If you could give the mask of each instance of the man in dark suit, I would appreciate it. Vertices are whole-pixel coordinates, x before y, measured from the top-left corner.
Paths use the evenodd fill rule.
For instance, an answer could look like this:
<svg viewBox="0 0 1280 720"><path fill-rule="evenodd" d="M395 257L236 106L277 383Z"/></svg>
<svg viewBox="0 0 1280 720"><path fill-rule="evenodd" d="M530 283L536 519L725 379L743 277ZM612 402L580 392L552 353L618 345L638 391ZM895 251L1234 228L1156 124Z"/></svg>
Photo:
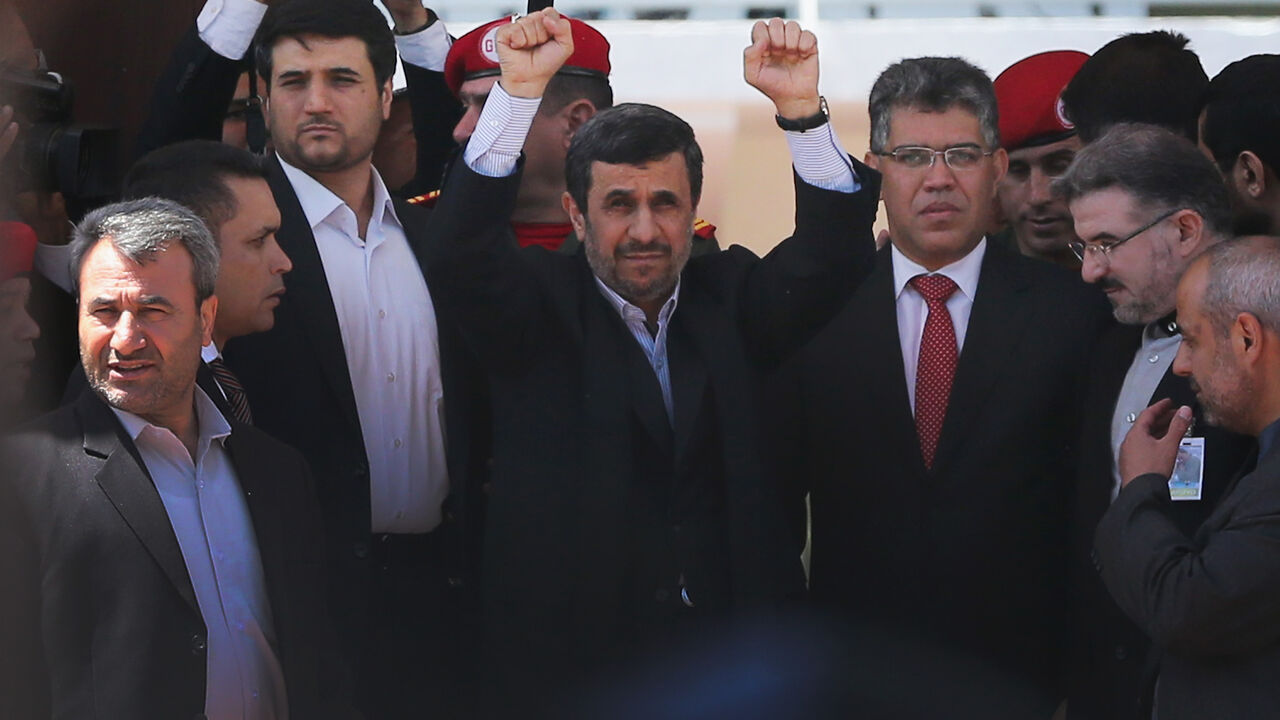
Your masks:
<svg viewBox="0 0 1280 720"><path fill-rule="evenodd" d="M937 651L937 660L920 651L921 668L952 657L957 670L986 665L1008 679L976 705L939 700L954 717L1049 717L1060 698L1056 682L1064 629L1067 510L1083 368L1104 313L1089 290L1066 270L1026 258L985 240L994 193L1008 163L999 143L994 92L984 72L957 58L918 58L895 63L878 78L870 97L872 132L867 162L881 170L891 243L879 252L873 272L839 313L783 374L781 391L793 408L782 425L799 490L811 493L811 598L837 618ZM953 683L926 681L936 697L945 697Z"/></svg>
<svg viewBox="0 0 1280 720"><path fill-rule="evenodd" d="M1070 208L1080 240L1070 244L1082 261L1082 278L1104 289L1119 323L1104 333L1092 355L1076 489L1072 552L1072 616L1068 713L1078 718L1141 718L1149 716L1154 662L1147 637L1118 609L1093 569L1091 554L1096 525L1119 491L1121 478L1116 460L1121 443L1141 411L1162 398L1191 407L1198 417L1191 434L1204 444L1198 452L1203 471L1175 495L1170 512L1182 531L1191 536L1212 510L1225 487L1254 445L1252 439L1217 427L1203 417L1187 379L1174 373L1172 364L1182 340L1174 314L1178 279L1196 257L1231 234L1231 212L1222 178L1214 167L1187 139L1153 125L1118 125L1085 148L1055 187Z"/></svg>
<svg viewBox="0 0 1280 720"><path fill-rule="evenodd" d="M350 715L324 597L320 523L309 472L301 455L248 426L225 419L194 381L202 346L213 333L218 246L201 220L175 203L154 198L109 205L86 216L72 247L73 274L77 278L81 356L91 387L74 403L36 421L2 443L7 547L5 637L6 672L0 674L5 717L325 717Z"/></svg>
<svg viewBox="0 0 1280 720"><path fill-rule="evenodd" d="M1222 427L1258 438L1256 468L1252 463L1226 488L1218 505L1199 528L1188 533L1174 512L1175 468L1186 465L1193 441L1185 436L1195 418L1190 407L1163 400L1142 413L1125 440L1120 453L1121 491L1099 524L1096 537L1096 566L1115 600L1162 651L1153 714L1162 720L1271 717L1280 705L1280 607L1280 451L1280 286L1280 241L1272 237L1250 237L1213 246L1185 272L1177 290L1177 311L1184 338L1173 366L1178 375L1189 377L1205 416Z"/></svg>
<svg viewBox="0 0 1280 720"><path fill-rule="evenodd" d="M1280 229L1280 142L1274 129L1280 121L1280 55L1259 53L1229 64L1211 80L1202 98L1199 123L1201 148L1207 151L1224 175L1232 201L1235 233L1240 234L1259 233L1276 234Z"/></svg>
<svg viewBox="0 0 1280 720"><path fill-rule="evenodd" d="M482 391L473 386L451 320L437 313L421 268L424 240L437 230L437 215L393 199L369 158L389 106L396 45L381 13L368 0L287 0L268 9L258 33L257 64L266 94L264 109L276 156L270 160L269 184L282 218L277 241L293 263L273 329L234 340L225 350L228 363L244 384L259 427L303 452L314 469L325 522L333 605L346 651L356 667L359 706L372 717L397 717L426 708L445 713L464 678L457 674L470 644L460 606L474 586L469 538L462 530L481 486L468 480L484 463L469 424L469 402Z"/></svg>
<svg viewBox="0 0 1280 720"><path fill-rule="evenodd" d="M550 9L501 27L495 39L504 70L486 103L477 129L446 183L438 213L467 202L471 232L433 243L427 273L442 306L458 313L465 337L488 374L493 391L494 463L485 536L484 594L488 667L500 689L491 696L506 712L549 713L554 700L580 701L574 691L635 662L659 669L679 658L684 643L702 643L731 618L770 608L802 588L798 547L786 541L778 479L761 464L762 437L755 393L758 378L819 328L856 282L871 254L877 175L840 152L817 92L817 50L813 35L780 20L756 24L746 56L746 78L772 100L796 150L798 221L796 233L763 261L741 248L689 260L695 213L701 186L701 153L686 122L657 107L628 104L599 113L576 133L568 154L565 208L586 248L581 256L567 256L510 244L505 220L518 189L518 151L549 79L574 48L569 22Z"/></svg>

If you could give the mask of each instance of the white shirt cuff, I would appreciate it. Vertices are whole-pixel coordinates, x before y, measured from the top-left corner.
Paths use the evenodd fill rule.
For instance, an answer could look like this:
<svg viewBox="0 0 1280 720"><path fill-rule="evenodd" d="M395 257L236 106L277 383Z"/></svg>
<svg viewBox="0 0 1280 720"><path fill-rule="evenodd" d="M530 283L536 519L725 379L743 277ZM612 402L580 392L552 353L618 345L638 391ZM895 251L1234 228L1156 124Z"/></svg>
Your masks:
<svg viewBox="0 0 1280 720"><path fill-rule="evenodd" d="M860 190L860 183L853 171L846 152L841 144L830 122L806 132L785 131L786 138L796 172L807 183L821 189L850 193Z"/></svg>
<svg viewBox="0 0 1280 720"><path fill-rule="evenodd" d="M37 243L33 264L35 269L49 281L69 294L74 294L72 276L70 267L71 249L70 244L58 245L50 245L43 243Z"/></svg>
<svg viewBox="0 0 1280 720"><path fill-rule="evenodd" d="M423 30L406 35L396 35L395 41L399 55L404 62L428 70L439 72L443 71L446 58L453 40L449 35L442 20L438 18L435 22Z"/></svg>
<svg viewBox="0 0 1280 720"><path fill-rule="evenodd" d="M505 177L513 173L531 125L541 103L541 98L515 98L506 93L499 82L493 85L464 153L464 161L475 172L490 177Z"/></svg>
<svg viewBox="0 0 1280 720"><path fill-rule="evenodd" d="M207 0L196 20L197 29L200 37L208 46L221 56L234 60L242 59L252 43L255 34L267 9L266 5L254 0Z"/></svg>

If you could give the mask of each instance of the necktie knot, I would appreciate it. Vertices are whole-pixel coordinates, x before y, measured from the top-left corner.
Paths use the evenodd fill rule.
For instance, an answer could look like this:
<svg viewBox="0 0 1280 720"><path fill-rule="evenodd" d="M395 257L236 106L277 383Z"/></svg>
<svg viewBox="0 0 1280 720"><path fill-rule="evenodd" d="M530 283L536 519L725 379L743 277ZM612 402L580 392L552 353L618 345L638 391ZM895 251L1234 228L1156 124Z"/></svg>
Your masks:
<svg viewBox="0 0 1280 720"><path fill-rule="evenodd" d="M928 303L945 302L958 288L955 282L947 276L939 274L932 275L918 275L912 278L909 282L921 295Z"/></svg>

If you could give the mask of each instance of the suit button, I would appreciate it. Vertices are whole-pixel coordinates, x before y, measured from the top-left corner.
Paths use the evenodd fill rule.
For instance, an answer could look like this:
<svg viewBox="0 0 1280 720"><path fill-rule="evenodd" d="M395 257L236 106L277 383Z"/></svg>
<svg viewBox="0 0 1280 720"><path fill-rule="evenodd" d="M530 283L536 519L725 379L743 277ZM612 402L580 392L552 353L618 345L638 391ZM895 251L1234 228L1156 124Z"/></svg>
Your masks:
<svg viewBox="0 0 1280 720"><path fill-rule="evenodd" d="M1128 657L1128 648L1122 645L1117 645L1114 650L1114 655L1115 659L1119 661L1125 661Z"/></svg>
<svg viewBox="0 0 1280 720"><path fill-rule="evenodd" d="M450 588L461 588L464 584L464 579L457 577L447 577L447 583Z"/></svg>
<svg viewBox="0 0 1280 720"><path fill-rule="evenodd" d="M353 553L355 557L362 559L366 558L369 554L369 544L365 542L356 542L353 546Z"/></svg>
<svg viewBox="0 0 1280 720"><path fill-rule="evenodd" d="M656 601L660 603L664 602L668 599L669 595L668 590L664 589L657 589L654 596Z"/></svg>
<svg viewBox="0 0 1280 720"><path fill-rule="evenodd" d="M356 467L354 475L359 480L363 480L367 478L369 473L367 465L362 463Z"/></svg>
<svg viewBox="0 0 1280 720"><path fill-rule="evenodd" d="M197 633L192 635L190 641L190 646L191 650L194 655L202 655L206 652L207 645L206 638L202 635Z"/></svg>

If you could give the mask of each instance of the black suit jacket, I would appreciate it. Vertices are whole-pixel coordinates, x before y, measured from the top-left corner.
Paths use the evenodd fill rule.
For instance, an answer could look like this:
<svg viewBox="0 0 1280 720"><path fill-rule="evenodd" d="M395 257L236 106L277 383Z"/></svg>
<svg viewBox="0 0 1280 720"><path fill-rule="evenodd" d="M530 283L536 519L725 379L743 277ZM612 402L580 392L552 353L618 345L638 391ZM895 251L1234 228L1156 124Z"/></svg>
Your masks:
<svg viewBox="0 0 1280 720"><path fill-rule="evenodd" d="M0 449L6 470L0 490L6 500L6 543L4 631L6 672L0 674L0 704L3 717L116 718L187 718L204 712L206 629L166 510L135 447L107 405L88 390L76 402L38 420L6 439ZM295 452L250 427L231 421L232 433L226 445L246 499L265 576L291 717L332 717L349 715L346 678L338 662L325 601L319 518L306 462Z"/></svg>
<svg viewBox="0 0 1280 720"><path fill-rule="evenodd" d="M1185 533L1175 522L1166 477L1154 474L1139 477L1125 487L1099 523L1096 536L1097 568L1116 601L1162 651L1155 703L1160 720L1201 720L1275 717L1280 704L1280 590L1280 454L1273 449L1256 468L1226 488L1218 505L1194 534Z"/></svg>
<svg viewBox="0 0 1280 720"><path fill-rule="evenodd" d="M1093 537L1099 521L1110 506L1114 461L1111 448L1111 420L1128 369L1141 343L1143 326L1115 325L1101 338L1092 359L1076 489L1072 550L1072 625L1069 667L1069 715L1087 720L1137 719L1150 717L1150 699L1157 659L1145 634L1116 605L1095 570L1092 559ZM1253 439L1206 424L1188 380L1168 370L1147 405L1165 398L1192 408L1198 420L1192 434L1206 440L1202 500L1173 502L1168 508L1170 518L1184 535L1192 536L1217 503L1223 491L1256 445Z"/></svg>
<svg viewBox="0 0 1280 720"><path fill-rule="evenodd" d="M988 243L933 468L924 467L908 396L899 339L890 247L879 252L874 272L843 309L783 374L780 394L790 397L782 432L791 431L789 458L799 490L811 493L811 598L845 619L937 648L939 655L994 667L1009 679L1007 688L992 688L984 708L954 706L951 713L1017 717L1057 704L1056 678L1064 629L1068 501L1086 357L1106 315L1098 297L1068 272ZM1019 705L1031 692L1041 707Z"/></svg>
<svg viewBox="0 0 1280 720"><path fill-rule="evenodd" d="M486 370L492 387L494 454L484 550L484 597L491 666L505 687L506 702L527 702L524 692L553 694L608 661L626 660L720 618L777 602L801 589L799 548L786 543L778 478L762 466L757 384L761 370L774 366L820 327L862 276L873 249L870 231L878 193L879 174L858 165L864 188L853 195L818 190L797 180L797 231L762 261L741 247L688 261L667 338L675 419L669 422L658 383L638 344L598 288L584 257L513 247L502 211L512 206L520 178L482 178L458 163L437 208L438 213L480 197L490 202L458 216L471 233L444 232L433 244L427 272L438 302L458 314L468 344ZM681 577L696 610L691 614L680 600Z"/></svg>
<svg viewBox="0 0 1280 720"><path fill-rule="evenodd" d="M325 522L335 616L344 618L339 627L349 648L358 648L367 622L377 622L365 612L371 545L371 513L368 462L338 320L322 261L307 219L279 163L273 157L270 184L283 219L276 238L293 263L293 270L285 276L286 293L277 309L273 330L231 340L225 350L226 360L239 377L252 404L255 425L301 451L313 467ZM484 469L485 444L476 439L474 398L483 396L483 389L467 361L455 324L437 305L441 372L445 395L446 450L452 491L442 528L447 544L449 586L463 594L474 588L475 562L473 535L467 534L469 512L478 507L479 480L471 481ZM438 214L395 200L395 209L420 265L425 266L423 249Z"/></svg>

